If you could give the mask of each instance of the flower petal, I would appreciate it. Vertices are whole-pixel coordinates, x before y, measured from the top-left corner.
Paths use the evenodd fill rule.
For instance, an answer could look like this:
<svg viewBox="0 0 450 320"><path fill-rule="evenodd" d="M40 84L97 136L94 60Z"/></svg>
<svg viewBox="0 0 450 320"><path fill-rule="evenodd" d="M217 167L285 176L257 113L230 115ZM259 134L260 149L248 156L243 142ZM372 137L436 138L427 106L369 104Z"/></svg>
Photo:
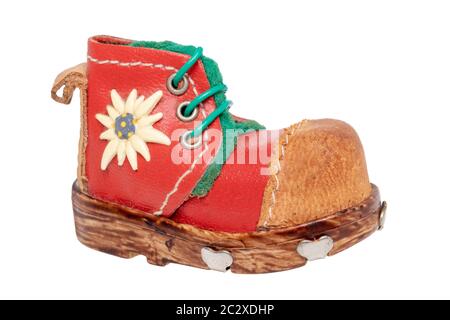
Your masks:
<svg viewBox="0 0 450 320"><path fill-rule="evenodd" d="M113 106L109 105L107 107L107 111L109 115L111 118L111 119L115 120L120 114Z"/></svg>
<svg viewBox="0 0 450 320"><path fill-rule="evenodd" d="M105 131L100 135L100 139L105 140L112 140L117 138L117 136L114 129L113 130L112 128Z"/></svg>
<svg viewBox="0 0 450 320"><path fill-rule="evenodd" d="M125 106L125 113L128 113L133 114L136 101L137 97L137 90L135 89L133 89L129 95L126 101Z"/></svg>
<svg viewBox="0 0 450 320"><path fill-rule="evenodd" d="M132 169L136 171L138 167L137 162L137 154L131 143L132 142L127 141L126 146L126 155L130 164L132 168Z"/></svg>
<svg viewBox="0 0 450 320"><path fill-rule="evenodd" d="M125 110L125 105L123 100L115 89L114 88L111 92L111 97L113 105L120 114L123 114Z"/></svg>
<svg viewBox="0 0 450 320"><path fill-rule="evenodd" d="M122 166L126 158L126 144L125 140L120 140L118 147L117 155L118 159L118 165L121 166Z"/></svg>
<svg viewBox="0 0 450 320"><path fill-rule="evenodd" d="M109 116L102 114L96 114L96 119L103 125L108 128L112 128L114 124L113 118L112 120Z"/></svg>
<svg viewBox="0 0 450 320"><path fill-rule="evenodd" d="M148 148L145 142L138 136L137 135L133 135L129 140L131 142L132 146L137 152L143 156L146 161L150 161L150 153Z"/></svg>
<svg viewBox="0 0 450 320"><path fill-rule="evenodd" d="M158 144L170 145L171 143L170 139L163 133L160 131L151 127L144 127L142 128L138 128L136 132L140 138L147 142L160 143Z"/></svg>
<svg viewBox="0 0 450 320"><path fill-rule="evenodd" d="M136 101L135 103L135 107L133 111L134 112L135 112L141 103L145 100L145 96L141 95Z"/></svg>
<svg viewBox="0 0 450 320"><path fill-rule="evenodd" d="M151 125L155 123L160 120L163 116L163 113L160 112L155 114L146 116L145 115L138 120L137 125L141 127L143 127Z"/></svg>
<svg viewBox="0 0 450 320"><path fill-rule="evenodd" d="M140 118L140 117L149 113L150 113L160 100L163 94L161 90L159 90L152 95L139 105L136 109L134 114L136 118Z"/></svg>
<svg viewBox="0 0 450 320"><path fill-rule="evenodd" d="M117 153L118 146L119 142L119 139L114 139L109 142L106 147L103 154L101 162L101 170L106 170L106 169L111 161Z"/></svg>

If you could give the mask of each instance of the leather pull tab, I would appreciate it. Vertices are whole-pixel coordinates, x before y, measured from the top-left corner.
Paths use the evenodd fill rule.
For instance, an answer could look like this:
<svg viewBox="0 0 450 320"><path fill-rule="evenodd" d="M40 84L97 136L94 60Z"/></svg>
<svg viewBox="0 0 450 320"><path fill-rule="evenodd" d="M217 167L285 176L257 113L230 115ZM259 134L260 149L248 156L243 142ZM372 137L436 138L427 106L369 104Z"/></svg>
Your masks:
<svg viewBox="0 0 450 320"><path fill-rule="evenodd" d="M56 78L53 85L51 92L52 99L59 103L66 104L70 104L74 91L77 87L83 94L87 88L86 63L83 63L76 66L66 70L60 73ZM58 96L58 92L63 86L62 96Z"/></svg>

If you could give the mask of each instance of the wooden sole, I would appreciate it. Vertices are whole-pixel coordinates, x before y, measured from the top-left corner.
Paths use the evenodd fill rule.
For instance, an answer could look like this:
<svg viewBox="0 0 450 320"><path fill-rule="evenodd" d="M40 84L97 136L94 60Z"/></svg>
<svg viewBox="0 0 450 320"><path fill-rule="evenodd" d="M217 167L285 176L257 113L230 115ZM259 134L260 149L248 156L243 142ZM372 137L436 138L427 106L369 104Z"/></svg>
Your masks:
<svg viewBox="0 0 450 320"><path fill-rule="evenodd" d="M287 270L305 265L307 261L318 257L309 251L327 250L322 254L330 256L348 248L369 236L380 227L380 219L384 206L380 201L378 188L373 184L370 197L357 206L336 213L325 218L294 227L275 229L245 233L214 232L197 228L190 225L180 224L166 218L149 215L141 211L94 199L81 192L75 182L72 191L72 197L76 231L79 241L91 248L124 258L131 258L138 255L145 255L149 263L161 266L171 262L202 268L224 271L229 269L236 273L263 273ZM324 239L329 242L322 245Z"/></svg>

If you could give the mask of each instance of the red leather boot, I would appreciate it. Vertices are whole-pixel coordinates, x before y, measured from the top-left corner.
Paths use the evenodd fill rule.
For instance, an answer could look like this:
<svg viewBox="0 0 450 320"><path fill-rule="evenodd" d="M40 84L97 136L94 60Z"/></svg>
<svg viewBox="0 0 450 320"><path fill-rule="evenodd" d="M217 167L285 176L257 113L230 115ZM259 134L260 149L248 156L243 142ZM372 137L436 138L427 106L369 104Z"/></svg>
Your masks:
<svg viewBox="0 0 450 320"><path fill-rule="evenodd" d="M308 261L335 254L360 241L382 226L386 205L380 202L378 187L369 183L363 150L357 134L349 125L337 120L304 120L286 129L269 131L256 122L236 117L228 112L231 102L224 97L226 89L216 63L203 55L202 49L168 42L139 42L106 36L89 38L87 63L67 70L58 76L52 90L52 96L56 101L68 104L76 87L81 91L81 131L78 176L73 186L73 204L77 235L82 243L94 249L127 258L142 254L153 264L162 265L171 262L224 271L229 269L239 273L258 273L285 270L304 265ZM63 87L62 97L56 93Z"/></svg>

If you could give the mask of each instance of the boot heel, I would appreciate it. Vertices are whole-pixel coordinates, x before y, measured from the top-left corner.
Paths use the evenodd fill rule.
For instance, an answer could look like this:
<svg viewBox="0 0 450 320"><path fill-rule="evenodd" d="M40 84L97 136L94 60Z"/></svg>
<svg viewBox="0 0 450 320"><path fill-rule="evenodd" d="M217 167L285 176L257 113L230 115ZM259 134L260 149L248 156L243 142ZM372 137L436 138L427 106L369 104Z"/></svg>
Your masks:
<svg viewBox="0 0 450 320"><path fill-rule="evenodd" d="M81 192L75 181L72 190L72 198L74 217L77 237L81 243L92 249L123 258L129 259L139 255L145 255L149 264L164 266L170 262L184 264L202 268L207 268L201 261L200 253L196 256L195 252L200 252L200 244L190 241L175 238L161 229L150 219L144 217L142 212L131 210L126 211L120 206L108 203L94 199Z"/></svg>
<svg viewBox="0 0 450 320"><path fill-rule="evenodd" d="M102 208L95 208L80 206L79 199L73 199L73 205L76 234L79 241L86 246L93 249L122 258L129 259L140 254L136 252L128 245L129 239L126 237L129 235L129 231L123 230L120 224L114 223L114 220L110 219L103 215Z"/></svg>
<svg viewBox="0 0 450 320"><path fill-rule="evenodd" d="M155 265L163 266L169 263L164 258L160 257L155 249L154 241L146 229L144 219L133 219L126 221L127 217L116 213L117 209L104 203L101 203L89 198L80 192L75 182L73 189L72 197L75 225L78 240L87 247L112 255L127 259L143 254L147 257L148 262ZM146 250L137 249L140 243ZM147 232L146 237L141 233Z"/></svg>

